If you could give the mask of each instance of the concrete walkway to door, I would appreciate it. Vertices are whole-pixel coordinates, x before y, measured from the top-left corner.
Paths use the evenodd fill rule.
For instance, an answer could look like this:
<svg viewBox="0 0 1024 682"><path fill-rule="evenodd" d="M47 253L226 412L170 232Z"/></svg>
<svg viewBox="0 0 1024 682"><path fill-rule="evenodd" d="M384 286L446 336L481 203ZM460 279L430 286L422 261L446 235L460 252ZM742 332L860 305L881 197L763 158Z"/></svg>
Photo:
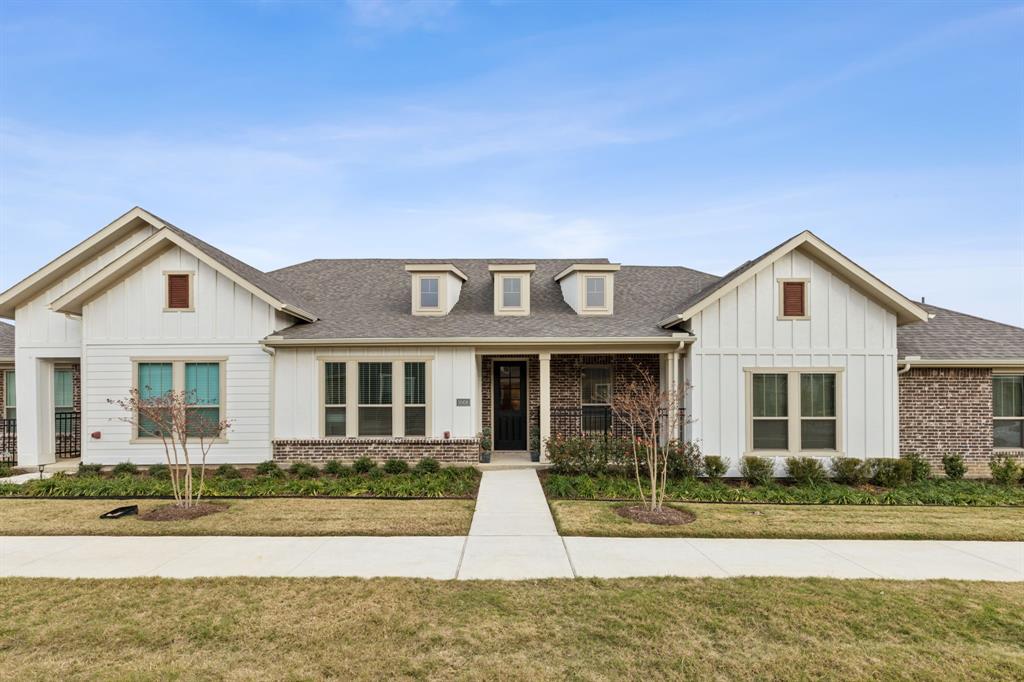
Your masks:
<svg viewBox="0 0 1024 682"><path fill-rule="evenodd" d="M411 577L443 579L613 578L655 576L711 577L760 576L1024 581L1024 542L718 539L559 537L535 471L527 469L484 472L469 537L128 537L90 536L20 537L0 536L0 577L19 576L82 578L240 576L302 576Z"/></svg>

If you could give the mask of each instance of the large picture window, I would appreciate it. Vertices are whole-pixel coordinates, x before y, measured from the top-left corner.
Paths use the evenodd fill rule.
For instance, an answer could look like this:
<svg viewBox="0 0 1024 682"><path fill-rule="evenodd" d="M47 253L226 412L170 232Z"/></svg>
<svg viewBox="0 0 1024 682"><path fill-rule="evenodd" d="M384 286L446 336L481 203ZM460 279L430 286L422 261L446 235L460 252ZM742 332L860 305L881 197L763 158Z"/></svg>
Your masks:
<svg viewBox="0 0 1024 682"><path fill-rule="evenodd" d="M1024 449L1024 375L994 375L993 380L993 423L994 447L1002 449Z"/></svg>
<svg viewBox="0 0 1024 682"><path fill-rule="evenodd" d="M224 383L223 362L219 360L191 361L186 359L154 362L138 361L136 368L136 385L140 401L155 399L175 391L184 395L187 406L185 429L189 437L215 438L224 435L219 432L219 425L223 418ZM160 438L160 430L157 422L139 413L137 420L137 438Z"/></svg>
<svg viewBox="0 0 1024 682"><path fill-rule="evenodd" d="M750 450L794 453L837 452L840 441L840 424L838 407L839 393L839 375L838 371L788 370L781 371L752 372L748 382L750 417L748 442Z"/></svg>
<svg viewBox="0 0 1024 682"><path fill-rule="evenodd" d="M360 436L392 436L392 362L362 362L358 364L359 379L358 390L359 410L358 423L359 427L358 432Z"/></svg>

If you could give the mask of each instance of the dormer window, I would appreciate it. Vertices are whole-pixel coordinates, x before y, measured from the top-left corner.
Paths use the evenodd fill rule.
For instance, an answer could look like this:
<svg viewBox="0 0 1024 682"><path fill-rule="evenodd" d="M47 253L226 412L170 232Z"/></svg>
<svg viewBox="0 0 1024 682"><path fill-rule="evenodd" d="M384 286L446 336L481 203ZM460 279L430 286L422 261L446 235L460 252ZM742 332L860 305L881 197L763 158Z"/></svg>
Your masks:
<svg viewBox="0 0 1024 682"><path fill-rule="evenodd" d="M494 296L494 315L522 316L529 315L530 301L530 287L531 275L536 266L532 264L506 264L490 264L489 269L493 274Z"/></svg>
<svg viewBox="0 0 1024 682"><path fill-rule="evenodd" d="M781 279L779 283L779 320L800 320L809 318L807 301L808 279Z"/></svg>
<svg viewBox="0 0 1024 682"><path fill-rule="evenodd" d="M449 313L458 301L463 283L468 280L466 275L452 264L417 263L404 266L412 277L412 314L427 316L443 316Z"/></svg>
<svg viewBox="0 0 1024 682"><path fill-rule="evenodd" d="M165 274L165 311L193 311L192 272L174 272Z"/></svg>
<svg viewBox="0 0 1024 682"><path fill-rule="evenodd" d="M555 280L560 284L565 302L580 315L613 315L614 287L615 273L621 269L621 265L609 263L573 264L555 276Z"/></svg>
<svg viewBox="0 0 1024 682"><path fill-rule="evenodd" d="M585 308L605 308L605 287L606 281L604 276L585 276L586 296Z"/></svg>
<svg viewBox="0 0 1024 682"><path fill-rule="evenodd" d="M426 310L438 309L440 307L439 296L440 281L439 277L422 276L419 278L420 292L420 308Z"/></svg>

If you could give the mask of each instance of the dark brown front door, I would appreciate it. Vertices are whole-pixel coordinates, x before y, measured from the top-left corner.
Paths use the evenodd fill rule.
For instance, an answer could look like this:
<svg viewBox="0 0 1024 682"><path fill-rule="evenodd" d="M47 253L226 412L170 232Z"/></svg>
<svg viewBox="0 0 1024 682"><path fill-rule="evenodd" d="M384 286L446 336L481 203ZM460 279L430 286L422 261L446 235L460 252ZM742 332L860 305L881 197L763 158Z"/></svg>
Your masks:
<svg viewBox="0 0 1024 682"><path fill-rule="evenodd" d="M494 450L527 450L527 388L526 384L527 363L523 361L494 362L494 376L493 380L494 394L493 400L494 408Z"/></svg>

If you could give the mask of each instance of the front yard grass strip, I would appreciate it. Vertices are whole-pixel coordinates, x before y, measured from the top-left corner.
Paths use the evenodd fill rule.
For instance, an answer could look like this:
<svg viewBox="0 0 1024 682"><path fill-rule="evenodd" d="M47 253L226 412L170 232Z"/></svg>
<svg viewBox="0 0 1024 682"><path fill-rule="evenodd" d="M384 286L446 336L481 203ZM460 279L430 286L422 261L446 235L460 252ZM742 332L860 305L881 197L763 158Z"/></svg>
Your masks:
<svg viewBox="0 0 1024 682"><path fill-rule="evenodd" d="M562 536L737 538L870 539L1024 541L1024 510L1012 507L886 507L855 505L763 505L688 503L670 505L695 513L696 520L686 525L666 526L634 522L615 513L616 502L552 500L550 504L556 525Z"/></svg>
<svg viewBox="0 0 1024 682"><path fill-rule="evenodd" d="M881 505L1004 506L1024 506L1024 486L1007 486L981 481L928 480L893 488L881 488L870 486L853 487L830 482L812 486L785 485L777 482L762 486L754 486L678 478L667 482L666 497L669 501L721 503L728 502L827 505ZM615 500L630 501L640 499L634 477L620 474L586 475L572 475L542 472L541 480L548 499Z"/></svg>
<svg viewBox="0 0 1024 682"><path fill-rule="evenodd" d="M445 468L435 473L387 474L380 470L367 474L351 474L340 476L321 476L317 478L299 478L284 476L260 476L245 478L229 478L207 475L203 498L287 497L404 498L475 498L481 473L472 467L461 468ZM172 490L170 481L146 475L116 476L73 476L56 474L52 478L32 481L22 484L0 484L0 496L19 497L153 498L172 497Z"/></svg>
<svg viewBox="0 0 1024 682"><path fill-rule="evenodd" d="M128 500L36 499L0 500L0 535L105 535L130 536L207 535L240 536L397 536L420 535L451 536L467 535L476 502L461 499L407 500L312 498L266 498L221 501L228 506L226 511L186 521L143 521L133 515L114 520L99 520L99 515L121 504L139 504L140 513L168 504L167 500Z"/></svg>
<svg viewBox="0 0 1024 682"><path fill-rule="evenodd" d="M1024 677L1024 590L1012 583L755 578L444 582L400 579L343 579L232 578L185 580L87 580L9 579L0 581L0 648L4 653L4 675L15 680L172 679L319 679L726 680L1018 680Z"/></svg>

